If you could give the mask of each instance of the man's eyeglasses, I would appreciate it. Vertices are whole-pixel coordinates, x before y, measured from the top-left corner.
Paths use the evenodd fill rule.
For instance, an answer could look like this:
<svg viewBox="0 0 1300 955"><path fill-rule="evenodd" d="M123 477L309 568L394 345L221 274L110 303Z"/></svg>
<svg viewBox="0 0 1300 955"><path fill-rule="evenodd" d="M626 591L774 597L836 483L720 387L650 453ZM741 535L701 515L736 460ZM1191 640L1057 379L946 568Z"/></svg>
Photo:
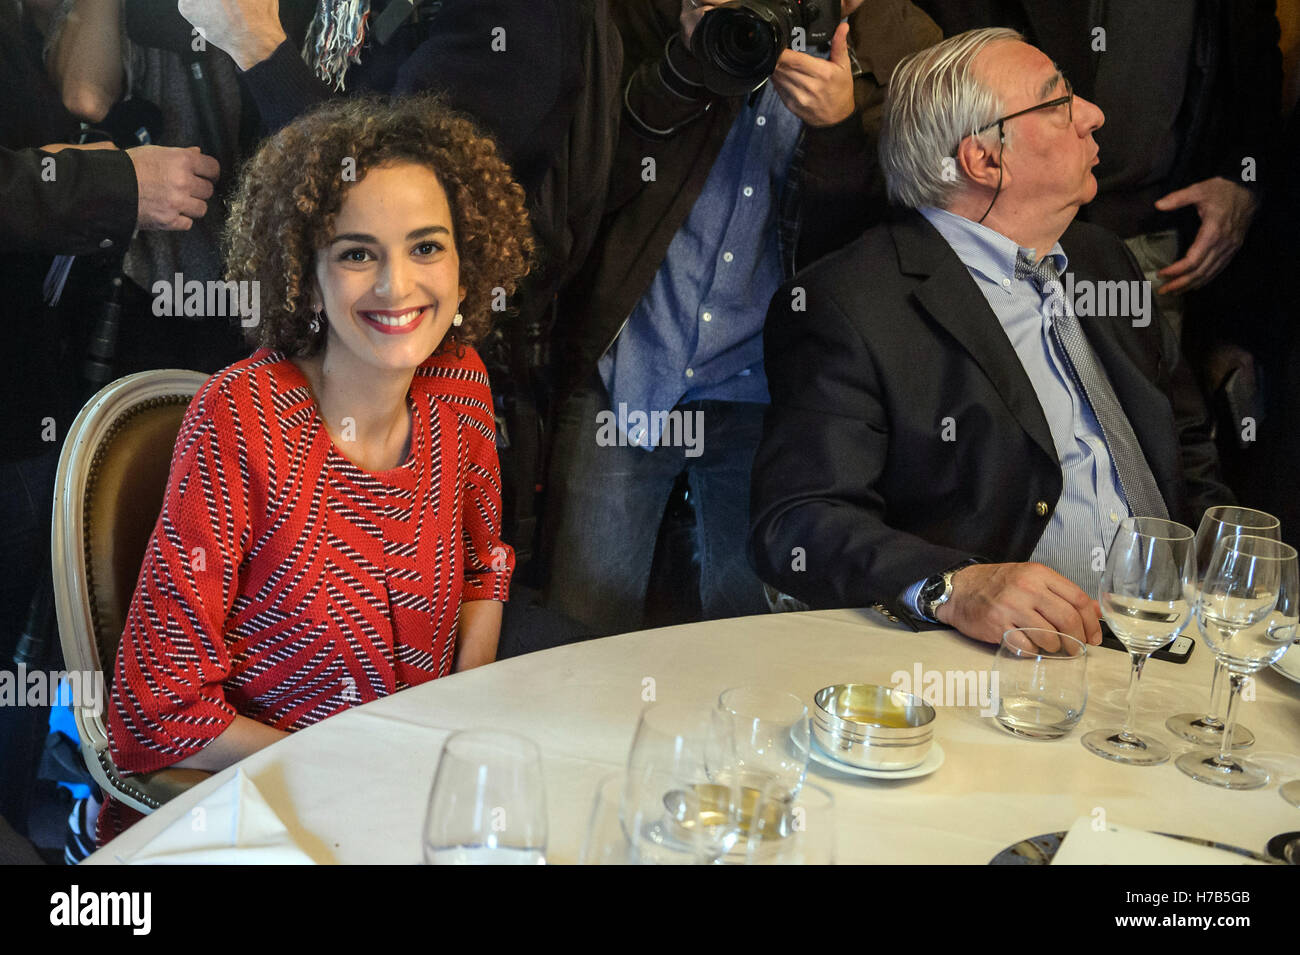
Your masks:
<svg viewBox="0 0 1300 955"><path fill-rule="evenodd" d="M1062 81L1065 85L1066 95L999 118L975 131L974 135L978 135L996 126L999 127L1000 137L1002 134L1002 125L1009 120L1038 111L1055 108L1066 104L1070 123L1073 123L1072 108L1074 94L1068 79L1062 77Z"/></svg>
<svg viewBox="0 0 1300 955"><path fill-rule="evenodd" d="M998 127L1000 144L1005 143L1005 135L1003 125L1011 119L1042 110L1053 109L1063 105L1067 106L1069 122L1073 123L1073 114L1072 110L1074 95L1073 90L1068 80L1063 75L1061 78L1066 90L1065 95L999 118L974 131L972 135L979 135L995 127ZM991 210L1001 189L1002 172L999 168L999 182L994 197L984 215L978 221L982 223ZM1001 155L998 161L1001 167Z"/></svg>

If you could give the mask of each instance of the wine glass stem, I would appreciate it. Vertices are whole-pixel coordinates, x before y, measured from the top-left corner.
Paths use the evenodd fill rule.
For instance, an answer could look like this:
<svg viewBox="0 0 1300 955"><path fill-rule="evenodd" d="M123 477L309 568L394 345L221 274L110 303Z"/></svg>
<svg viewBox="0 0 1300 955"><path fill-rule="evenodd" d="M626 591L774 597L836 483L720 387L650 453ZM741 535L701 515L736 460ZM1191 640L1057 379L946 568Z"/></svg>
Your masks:
<svg viewBox="0 0 1300 955"><path fill-rule="evenodd" d="M1128 693L1126 717L1120 736L1127 742L1134 743L1140 742L1133 732L1136 710L1136 704L1141 675L1149 654L1143 653L1131 652L1133 666L1131 672Z"/></svg>
<svg viewBox="0 0 1300 955"><path fill-rule="evenodd" d="M1245 678L1241 673L1229 672L1227 707L1224 716L1224 729L1219 754L1216 758L1216 762L1221 766L1231 766L1233 762L1231 757L1232 739L1241 692Z"/></svg>
<svg viewBox="0 0 1300 955"><path fill-rule="evenodd" d="M1212 680L1209 711L1203 718L1204 723L1213 726L1222 726L1221 715L1225 709L1223 696L1225 695L1227 687L1227 681L1223 678L1228 669L1222 661L1216 660Z"/></svg>

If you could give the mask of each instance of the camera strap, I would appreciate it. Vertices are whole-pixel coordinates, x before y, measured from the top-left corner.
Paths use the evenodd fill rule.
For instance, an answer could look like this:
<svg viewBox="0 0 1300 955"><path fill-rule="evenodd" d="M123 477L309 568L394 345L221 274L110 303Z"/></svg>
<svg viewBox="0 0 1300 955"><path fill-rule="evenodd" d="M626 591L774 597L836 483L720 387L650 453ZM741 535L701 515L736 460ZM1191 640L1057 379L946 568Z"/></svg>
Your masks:
<svg viewBox="0 0 1300 955"><path fill-rule="evenodd" d="M439 12L443 0L391 0L374 22L372 37L381 45L387 44L397 30L409 20L432 19Z"/></svg>

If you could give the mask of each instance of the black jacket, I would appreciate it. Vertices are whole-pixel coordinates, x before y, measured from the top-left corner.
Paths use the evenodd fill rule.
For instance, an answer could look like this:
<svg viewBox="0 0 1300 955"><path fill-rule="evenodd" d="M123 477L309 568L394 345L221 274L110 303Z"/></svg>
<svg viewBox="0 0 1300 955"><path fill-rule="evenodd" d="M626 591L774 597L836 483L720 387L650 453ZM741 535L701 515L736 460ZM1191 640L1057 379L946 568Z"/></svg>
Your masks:
<svg viewBox="0 0 1300 955"><path fill-rule="evenodd" d="M446 0L427 26L407 23L384 46L368 40L358 63L348 67L345 90L396 93L433 91L444 94L450 106L467 113L498 139L526 191L530 180L544 172L555 143L567 131L567 122L559 120L578 74L580 59L574 5L558 0ZM289 37L270 57L242 74L268 131L276 131L310 108L336 95L331 87L316 77L299 52L303 42L301 26L282 14ZM493 29L504 30L505 51L493 51ZM383 5L375 2L371 22Z"/></svg>
<svg viewBox="0 0 1300 955"><path fill-rule="evenodd" d="M137 181L132 161L125 152L116 150L63 150L53 154L35 148L12 150L0 146L0 251L57 254L88 254L111 248L124 249L134 230L138 209Z"/></svg>
<svg viewBox="0 0 1300 955"><path fill-rule="evenodd" d="M765 331L766 368L772 402L752 473L750 555L762 579L818 609L883 604L901 617L912 616L897 600L908 585L972 557L1000 563L1028 560L1061 495L1062 477L1050 431L1031 383L1003 329L967 270L939 233L918 213L907 213L899 221L876 228L800 275L774 296ZM1218 481L1216 451L1208 436L1203 406L1171 332L1161 319L1137 329L1126 319L1092 319L1082 323L1139 440L1172 519L1195 526L1206 506L1233 502L1232 494ZM1142 279L1123 242L1101 228L1076 221L1060 239L1077 280ZM806 311L793 311L795 285L803 288ZM953 418L955 441L943 440L945 418Z"/></svg>
<svg viewBox="0 0 1300 955"><path fill-rule="evenodd" d="M602 229L583 269L563 296L556 333L559 385L565 391L585 382L654 278L674 236L691 212L744 99L715 96L705 89L671 82L676 74L697 81L700 68L678 40L680 0L622 0L612 7L624 45L625 107ZM856 113L835 127L803 130L782 198L782 257L788 273L845 244L884 216L884 189L875 151L887 80L898 60L941 39L939 28L907 0L873 0L859 8L850 20L849 49L854 60ZM654 181L643 179L646 159L654 159Z"/></svg>

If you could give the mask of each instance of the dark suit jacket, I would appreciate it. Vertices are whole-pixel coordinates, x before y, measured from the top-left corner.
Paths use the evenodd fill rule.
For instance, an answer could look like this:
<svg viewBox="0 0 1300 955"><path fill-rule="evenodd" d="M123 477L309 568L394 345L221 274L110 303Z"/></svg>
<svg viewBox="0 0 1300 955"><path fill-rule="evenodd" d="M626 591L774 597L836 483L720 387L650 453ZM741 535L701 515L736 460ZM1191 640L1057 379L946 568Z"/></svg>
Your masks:
<svg viewBox="0 0 1300 955"><path fill-rule="evenodd" d="M896 222L875 228L788 282L773 299L765 330L766 368L772 402L753 469L750 552L762 579L817 608L883 604L898 616L912 616L897 600L907 586L973 556L998 563L1028 560L1061 494L1062 478L1051 434L1029 378L993 311L958 257L923 217L911 211ZM1156 317L1143 329L1122 318L1085 318L1082 325L1130 420L1173 519L1195 526L1204 507L1234 500L1217 478L1217 460L1199 394L1167 326ZM1124 243L1101 228L1076 221L1061 239L1076 281L1142 278ZM947 417L955 429L955 441L943 440ZM800 288L807 310L797 311Z"/></svg>

